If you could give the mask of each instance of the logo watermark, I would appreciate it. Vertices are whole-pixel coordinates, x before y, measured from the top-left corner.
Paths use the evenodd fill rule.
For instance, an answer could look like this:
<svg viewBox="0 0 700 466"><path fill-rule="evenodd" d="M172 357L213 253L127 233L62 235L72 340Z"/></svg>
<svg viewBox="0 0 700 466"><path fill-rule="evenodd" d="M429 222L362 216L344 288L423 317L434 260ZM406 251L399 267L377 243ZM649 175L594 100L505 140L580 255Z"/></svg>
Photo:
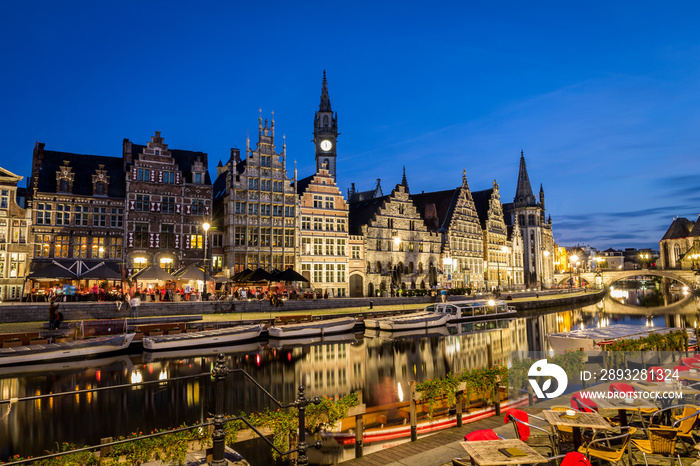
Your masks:
<svg viewBox="0 0 700 466"><path fill-rule="evenodd" d="M566 372L557 364L550 363L545 359L541 359L532 364L528 372L529 383L538 398L554 398L563 394L567 388L568 382L568 378ZM543 383L541 388L536 377L548 377ZM557 383L556 389L551 392L547 392L552 386L553 378Z"/></svg>

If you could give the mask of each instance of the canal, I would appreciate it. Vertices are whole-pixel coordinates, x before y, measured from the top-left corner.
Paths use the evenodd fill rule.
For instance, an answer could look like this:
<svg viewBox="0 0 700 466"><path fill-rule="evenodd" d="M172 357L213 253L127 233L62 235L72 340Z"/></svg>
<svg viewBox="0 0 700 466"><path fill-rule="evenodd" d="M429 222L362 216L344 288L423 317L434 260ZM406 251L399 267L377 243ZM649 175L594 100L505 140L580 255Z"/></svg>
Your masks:
<svg viewBox="0 0 700 466"><path fill-rule="evenodd" d="M264 341L230 349L226 354L226 365L247 371L276 398L285 403L294 401L299 385L307 386L307 396L341 396L360 390L368 407L397 402L404 396L410 381L419 381L472 368L507 362L511 351L548 351L546 334L576 329L625 323L646 326L698 326L698 302L694 297L670 313L655 311L654 315L627 312L616 302L606 299L584 308L536 311L519 318L477 324L453 326L426 334L395 334L379 332L336 336L321 342ZM65 442L79 445L100 443L100 439L201 421L211 417L214 409L213 385L209 377L143 386L139 382L196 374L212 370L215 356L190 350L181 352L131 354L84 361L0 369L0 398L5 399L124 384L129 384L124 389L51 398L34 401L0 405L0 460L6 461L11 455L36 456ZM270 405L258 389L239 376L231 375L228 381L226 411L231 414L259 411ZM273 464L269 448L258 441L236 444L236 448L252 465ZM334 460L354 452L334 452Z"/></svg>

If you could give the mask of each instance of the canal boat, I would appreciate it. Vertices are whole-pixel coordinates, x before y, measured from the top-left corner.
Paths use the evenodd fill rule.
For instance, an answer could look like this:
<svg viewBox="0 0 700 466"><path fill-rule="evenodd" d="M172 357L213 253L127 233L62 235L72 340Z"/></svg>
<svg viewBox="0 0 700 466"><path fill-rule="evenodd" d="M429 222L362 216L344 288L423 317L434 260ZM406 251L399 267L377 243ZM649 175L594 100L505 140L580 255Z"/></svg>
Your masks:
<svg viewBox="0 0 700 466"><path fill-rule="evenodd" d="M558 333L550 334L547 337L552 350L558 353L562 353L566 351L579 350L597 354L603 351L603 345L622 339L637 339L646 337L652 334L665 334L681 329L666 327L647 327L638 325L620 324L617 324L604 327L587 328Z"/></svg>
<svg viewBox="0 0 700 466"><path fill-rule="evenodd" d="M257 338L261 333L263 329L263 324L257 324L253 325L246 325L207 330L169 335L143 337L143 346L145 350L152 351L167 350L203 347L215 345L234 345Z"/></svg>
<svg viewBox="0 0 700 466"><path fill-rule="evenodd" d="M380 323L390 320L397 319L401 319L407 317L415 317L432 314L422 310L418 312L410 312L408 313L389 316L377 317L369 317L364 319L363 321L366 329L380 329Z"/></svg>
<svg viewBox="0 0 700 466"><path fill-rule="evenodd" d="M293 324L273 325L267 329L268 335L272 338L298 338L324 336L329 334L349 332L354 328L357 322L356 317L344 317L324 320L317 320Z"/></svg>
<svg viewBox="0 0 700 466"><path fill-rule="evenodd" d="M506 302L501 300L466 300L433 304L426 306L425 311L449 316L447 322L456 322L482 320L501 318L509 316L515 316L518 312L513 308L508 306Z"/></svg>
<svg viewBox="0 0 700 466"><path fill-rule="evenodd" d="M57 343L37 344L0 349L0 366L4 366L24 364L44 363L51 360L83 358L119 352L127 349L133 340L135 333L105 336Z"/></svg>

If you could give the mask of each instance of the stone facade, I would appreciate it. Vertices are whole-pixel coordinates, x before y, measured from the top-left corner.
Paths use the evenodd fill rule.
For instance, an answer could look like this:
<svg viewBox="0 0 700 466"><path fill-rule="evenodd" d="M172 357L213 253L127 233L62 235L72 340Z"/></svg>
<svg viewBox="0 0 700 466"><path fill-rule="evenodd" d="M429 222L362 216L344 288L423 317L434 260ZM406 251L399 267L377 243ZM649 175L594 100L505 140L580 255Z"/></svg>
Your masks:
<svg viewBox="0 0 700 466"><path fill-rule="evenodd" d="M28 232L32 222L31 210L23 208L18 201L18 189L17 185L23 178L4 169L0 168L0 301L6 301L19 300L22 294L24 283L24 277L29 266L32 255L32 242Z"/></svg>
<svg viewBox="0 0 700 466"><path fill-rule="evenodd" d="M357 235L349 235L348 239L349 247L348 274L349 272L349 297L360 297L365 296L364 284L366 281L366 267L364 241L364 237Z"/></svg>
<svg viewBox="0 0 700 466"><path fill-rule="evenodd" d="M275 269L282 270L295 267L298 254L298 197L292 182L286 175L286 143L281 153L276 153L275 142L274 116L269 124L260 117L258 142L255 150L250 149L250 140L246 140L246 158L241 160L239 151L234 149L226 166L221 168L214 186L216 208L218 213L215 225L219 225L223 234L223 274L229 277L248 268L252 270L262 268L268 271Z"/></svg>
<svg viewBox="0 0 700 466"><path fill-rule="evenodd" d="M700 217L694 222L682 217L676 217L662 238L659 243L660 251L659 266L663 269L684 269L688 270L700 267Z"/></svg>
<svg viewBox="0 0 700 466"><path fill-rule="evenodd" d="M301 274L309 280L309 285L317 291L332 297L345 297L349 295L348 284L349 274L348 258L349 252L348 223L348 206L332 175L327 168L321 168L316 175L297 181L297 191L300 196L299 214L301 219L299 259Z"/></svg>
<svg viewBox="0 0 700 466"><path fill-rule="evenodd" d="M212 202L212 188L208 170L207 153L170 149L157 130L146 146L136 145L125 138L123 142L123 175L125 180L126 200L124 259L128 275L151 265L156 265L170 272L191 264L200 264L204 262L205 233L203 225L211 222Z"/></svg>

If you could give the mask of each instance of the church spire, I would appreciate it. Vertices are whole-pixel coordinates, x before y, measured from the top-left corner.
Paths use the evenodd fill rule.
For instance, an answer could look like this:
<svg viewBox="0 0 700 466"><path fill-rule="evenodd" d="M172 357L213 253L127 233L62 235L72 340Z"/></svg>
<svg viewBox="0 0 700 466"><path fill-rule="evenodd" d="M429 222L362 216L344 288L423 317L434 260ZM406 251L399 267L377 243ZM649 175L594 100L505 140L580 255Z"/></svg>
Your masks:
<svg viewBox="0 0 700 466"><path fill-rule="evenodd" d="M403 173L402 180L400 185L405 187L406 193L410 193L406 175L405 166L403 166Z"/></svg>
<svg viewBox="0 0 700 466"><path fill-rule="evenodd" d="M327 86L326 71L324 70L323 74L322 89L321 98L319 107L319 111L324 112L331 112L331 105Z"/></svg>
<svg viewBox="0 0 700 466"><path fill-rule="evenodd" d="M521 149L521 154L519 172L517 186L514 201L516 204L520 204L524 203L528 205L536 203L535 201L528 175L523 151Z"/></svg>

